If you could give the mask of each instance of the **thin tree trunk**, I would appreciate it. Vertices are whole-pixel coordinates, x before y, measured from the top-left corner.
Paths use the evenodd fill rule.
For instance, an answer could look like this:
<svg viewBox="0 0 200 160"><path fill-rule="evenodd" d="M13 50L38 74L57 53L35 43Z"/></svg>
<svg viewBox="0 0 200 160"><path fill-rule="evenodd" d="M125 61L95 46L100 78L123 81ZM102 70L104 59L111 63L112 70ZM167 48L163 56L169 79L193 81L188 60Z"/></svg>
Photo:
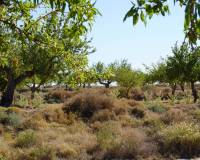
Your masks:
<svg viewBox="0 0 200 160"><path fill-rule="evenodd" d="M181 83L180 86L182 91L183 91L184 93L185 89L184 83Z"/></svg>
<svg viewBox="0 0 200 160"><path fill-rule="evenodd" d="M36 86L34 82L33 85L31 88L31 99L34 99L35 97Z"/></svg>
<svg viewBox="0 0 200 160"><path fill-rule="evenodd" d="M172 92L173 97L175 94L176 89L177 87L176 83L172 85L171 84Z"/></svg>
<svg viewBox="0 0 200 160"><path fill-rule="evenodd" d="M109 83L105 83L105 88L109 88Z"/></svg>
<svg viewBox="0 0 200 160"><path fill-rule="evenodd" d="M192 95L194 99L194 102L195 104L198 98L198 94L193 81L192 83L191 81L191 85Z"/></svg>

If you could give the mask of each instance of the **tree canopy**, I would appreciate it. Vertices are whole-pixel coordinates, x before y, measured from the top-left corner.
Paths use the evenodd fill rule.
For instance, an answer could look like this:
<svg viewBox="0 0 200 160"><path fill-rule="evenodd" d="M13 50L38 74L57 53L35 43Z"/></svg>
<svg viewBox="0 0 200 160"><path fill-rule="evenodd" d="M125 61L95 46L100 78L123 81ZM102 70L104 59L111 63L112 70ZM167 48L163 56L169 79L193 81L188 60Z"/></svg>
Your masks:
<svg viewBox="0 0 200 160"><path fill-rule="evenodd" d="M139 19L146 24L148 20L152 18L155 15L160 15L165 16L170 13L170 8L169 6L171 2L170 0L139 0L132 2L132 6L125 16L124 21L131 16L133 20L133 25L136 25ZM184 30L186 38L188 38L189 42L193 44L196 44L197 40L199 40L200 36L200 4L199 0L174 0L174 5L179 5L179 7L184 8L185 11Z"/></svg>

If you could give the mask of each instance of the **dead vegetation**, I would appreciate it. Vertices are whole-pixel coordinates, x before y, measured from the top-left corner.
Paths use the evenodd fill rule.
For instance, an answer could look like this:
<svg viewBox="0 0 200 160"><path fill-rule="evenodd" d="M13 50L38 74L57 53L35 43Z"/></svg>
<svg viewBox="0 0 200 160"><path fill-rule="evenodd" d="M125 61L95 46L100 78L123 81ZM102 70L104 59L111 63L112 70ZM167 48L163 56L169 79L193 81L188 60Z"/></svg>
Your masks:
<svg viewBox="0 0 200 160"><path fill-rule="evenodd" d="M117 98L115 89L84 89L64 99L65 103L55 104L47 104L43 107L35 108L19 108L15 107L7 108L0 108L0 160L35 160L78 159L82 160L103 159L160 159L191 158L200 156L199 145L199 129L200 113L198 104L177 104L171 105L170 100L167 104L160 100L137 101L133 99Z"/></svg>

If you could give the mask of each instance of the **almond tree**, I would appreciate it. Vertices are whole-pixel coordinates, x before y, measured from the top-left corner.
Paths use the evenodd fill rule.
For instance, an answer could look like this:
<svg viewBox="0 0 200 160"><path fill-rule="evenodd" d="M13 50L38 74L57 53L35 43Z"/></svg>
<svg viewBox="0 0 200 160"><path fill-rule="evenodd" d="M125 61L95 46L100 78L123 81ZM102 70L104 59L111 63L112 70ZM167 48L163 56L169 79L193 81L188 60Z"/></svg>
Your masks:
<svg viewBox="0 0 200 160"><path fill-rule="evenodd" d="M198 98L198 93L195 87L195 81L196 83L199 79L200 75L200 51L199 47L193 48L189 47L189 45L188 44L184 44L179 47L177 44L172 48L173 55L168 57L167 61L168 71L170 74L171 72L171 76L175 78L184 81L182 82L187 82L191 84L191 86L192 94L194 98L194 102L196 102Z"/></svg>
<svg viewBox="0 0 200 160"><path fill-rule="evenodd" d="M93 5L87 0L77 2L71 1L65 1L67 5L66 9L59 7L59 3L57 3L57 7L51 9L46 1L41 1L41 3L34 3L30 1L20 1L10 0L12 1L3 0L0 4L0 44L1 42L0 51L0 73L6 83L4 87L0 105L7 107L12 104L14 91L17 85L23 82L25 79L33 77L35 75L51 75L49 71L56 74L58 68L66 66L65 63L73 63L74 54L79 53L80 47L76 48L73 44L75 41L79 42L83 41L94 18L97 12ZM41 6L46 9L43 13L39 13L36 17L32 14L37 11Z"/></svg>

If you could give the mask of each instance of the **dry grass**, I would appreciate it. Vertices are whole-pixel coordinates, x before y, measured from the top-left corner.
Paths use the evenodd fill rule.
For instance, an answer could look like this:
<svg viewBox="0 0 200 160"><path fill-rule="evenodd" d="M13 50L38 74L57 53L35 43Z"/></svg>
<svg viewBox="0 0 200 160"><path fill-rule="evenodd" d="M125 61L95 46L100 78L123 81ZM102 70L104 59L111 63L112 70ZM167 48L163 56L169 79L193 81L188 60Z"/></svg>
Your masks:
<svg viewBox="0 0 200 160"><path fill-rule="evenodd" d="M63 99L67 102L58 104L47 104L43 107L37 108L21 108L13 107L6 109L0 107L0 112L3 113L0 117L0 160L56 160L73 159L77 160L108 159L142 159L146 160L159 159L170 159L182 157L191 157L198 156L200 152L199 131L199 127L193 124L200 121L199 104L193 104L188 105L184 104L178 104L169 107L170 100L165 103L158 99L149 101L136 101L132 99L121 98L117 98L117 88L109 89L96 88L94 89L82 89L77 93ZM17 126L13 125L15 121L16 117L21 117L22 121ZM62 98L61 94L59 98Z"/></svg>
<svg viewBox="0 0 200 160"><path fill-rule="evenodd" d="M171 109L165 113L163 114L161 118L164 123L168 125L175 123L178 123L184 121L188 118L187 114L182 111L183 110L177 109Z"/></svg>
<svg viewBox="0 0 200 160"><path fill-rule="evenodd" d="M176 155L180 158L193 158L200 155L200 129L198 125L191 123L187 123L184 122L176 124L169 126L160 131L159 136L159 140L161 152L164 154L172 154Z"/></svg>

